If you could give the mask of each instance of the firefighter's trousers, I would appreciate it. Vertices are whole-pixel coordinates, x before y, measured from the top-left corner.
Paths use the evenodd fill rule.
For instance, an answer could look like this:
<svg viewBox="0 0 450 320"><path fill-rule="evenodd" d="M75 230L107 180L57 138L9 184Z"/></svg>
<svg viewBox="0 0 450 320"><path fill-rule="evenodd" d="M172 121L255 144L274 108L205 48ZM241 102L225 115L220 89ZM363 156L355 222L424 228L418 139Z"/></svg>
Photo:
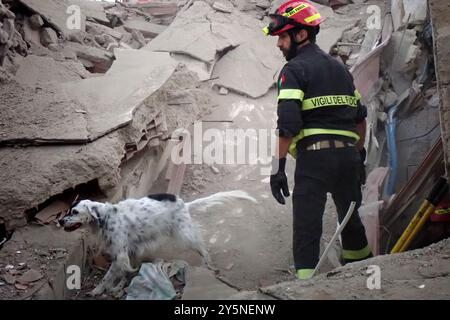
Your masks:
<svg viewBox="0 0 450 320"><path fill-rule="evenodd" d="M309 150L299 149L296 162L295 179L295 185L293 193L293 249L295 265L299 278L307 278L319 261L320 243L322 232L322 222L327 196L327 192L331 193L337 209L339 223L343 220L352 201L357 203L354 213L342 233L343 258L346 263L362 260L372 256L366 237L364 228L357 211L361 203L360 168L360 156L355 147L347 147L343 148L333 148L318 150Z"/></svg>

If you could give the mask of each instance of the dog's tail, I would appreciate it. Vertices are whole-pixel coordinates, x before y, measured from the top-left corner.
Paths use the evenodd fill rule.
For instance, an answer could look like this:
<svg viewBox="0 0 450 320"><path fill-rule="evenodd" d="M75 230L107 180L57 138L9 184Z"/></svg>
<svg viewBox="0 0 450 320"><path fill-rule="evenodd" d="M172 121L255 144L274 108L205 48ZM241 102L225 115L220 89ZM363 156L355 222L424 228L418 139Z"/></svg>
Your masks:
<svg viewBox="0 0 450 320"><path fill-rule="evenodd" d="M210 196L203 198L198 199L188 203L186 203L188 210L192 208L204 210L215 205L220 205L225 203L229 201L240 200L247 200L256 203L258 203L256 199L255 199L249 195L245 191L237 190L232 191L216 193Z"/></svg>

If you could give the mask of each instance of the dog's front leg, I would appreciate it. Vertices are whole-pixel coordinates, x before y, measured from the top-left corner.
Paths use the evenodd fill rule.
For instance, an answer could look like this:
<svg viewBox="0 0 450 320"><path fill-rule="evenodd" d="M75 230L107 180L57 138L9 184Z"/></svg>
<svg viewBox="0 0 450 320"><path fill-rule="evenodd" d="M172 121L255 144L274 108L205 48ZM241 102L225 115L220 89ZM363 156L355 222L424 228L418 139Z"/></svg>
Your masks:
<svg viewBox="0 0 450 320"><path fill-rule="evenodd" d="M119 299L123 296L124 292L124 289L127 283L127 279L126 279L125 275L124 275L116 286L110 290L110 293L114 298Z"/></svg>
<svg viewBox="0 0 450 320"><path fill-rule="evenodd" d="M88 293L88 296L96 296L100 295L106 291L104 290L107 290L111 288L111 286L117 278L118 275L120 275L120 268L119 268L117 263L113 262L105 276L103 277L101 281L92 291Z"/></svg>

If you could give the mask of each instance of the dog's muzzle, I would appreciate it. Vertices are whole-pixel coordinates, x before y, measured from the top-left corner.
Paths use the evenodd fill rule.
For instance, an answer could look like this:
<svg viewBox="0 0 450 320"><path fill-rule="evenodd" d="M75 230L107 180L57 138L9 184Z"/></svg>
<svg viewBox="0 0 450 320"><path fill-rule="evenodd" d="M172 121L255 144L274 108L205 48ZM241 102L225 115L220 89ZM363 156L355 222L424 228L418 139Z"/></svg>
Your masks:
<svg viewBox="0 0 450 320"><path fill-rule="evenodd" d="M63 218L58 221L60 225L64 228L65 231L69 232L74 231L81 227L82 225L82 223L78 222L71 222L66 220L68 219Z"/></svg>

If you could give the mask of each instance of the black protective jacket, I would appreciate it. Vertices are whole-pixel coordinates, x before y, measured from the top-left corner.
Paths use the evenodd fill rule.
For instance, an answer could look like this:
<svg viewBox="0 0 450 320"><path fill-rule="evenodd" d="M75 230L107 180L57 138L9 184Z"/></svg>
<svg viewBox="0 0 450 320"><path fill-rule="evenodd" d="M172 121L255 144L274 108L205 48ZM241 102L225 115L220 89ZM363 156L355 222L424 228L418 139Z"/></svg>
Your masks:
<svg viewBox="0 0 450 320"><path fill-rule="evenodd" d="M294 141L290 149L290 154L296 157L296 147L313 143L317 141L332 137L332 138L356 142L359 138L356 132L356 124L364 120L367 115L367 110L360 102L360 96L355 88L352 75L343 64L320 49L316 44L310 43L298 50L297 56L290 60L283 68L280 74L278 84L278 128L280 137L293 137Z"/></svg>

